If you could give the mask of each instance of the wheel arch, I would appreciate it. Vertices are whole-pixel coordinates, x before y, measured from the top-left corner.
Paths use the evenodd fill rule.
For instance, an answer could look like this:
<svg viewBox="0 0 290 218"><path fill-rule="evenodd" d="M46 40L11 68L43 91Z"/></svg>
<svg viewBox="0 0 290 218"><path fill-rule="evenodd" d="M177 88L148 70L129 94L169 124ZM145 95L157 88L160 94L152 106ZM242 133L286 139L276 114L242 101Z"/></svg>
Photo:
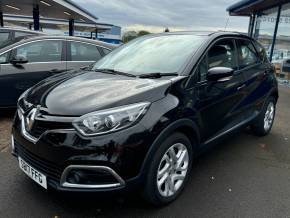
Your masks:
<svg viewBox="0 0 290 218"><path fill-rule="evenodd" d="M141 173L140 177L146 175L146 172L150 164L151 157L152 157L154 153L158 148L158 146L166 137L174 132L180 132L187 136L191 143L193 147L193 151L196 149L200 142L200 135L198 127L195 123L195 122L191 120L186 118L182 118L182 119L177 120L172 123L168 126L159 134L150 147L146 155L141 168Z"/></svg>

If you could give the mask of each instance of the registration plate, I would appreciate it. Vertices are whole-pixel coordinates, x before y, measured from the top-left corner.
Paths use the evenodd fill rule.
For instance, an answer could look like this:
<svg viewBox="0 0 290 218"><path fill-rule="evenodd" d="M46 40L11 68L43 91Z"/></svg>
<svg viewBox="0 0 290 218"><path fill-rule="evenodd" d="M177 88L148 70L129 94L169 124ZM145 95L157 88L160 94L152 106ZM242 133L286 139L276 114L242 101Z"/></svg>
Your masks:
<svg viewBox="0 0 290 218"><path fill-rule="evenodd" d="M31 166L27 163L20 157L18 157L20 169L33 180L44 188L47 189L47 183L46 176Z"/></svg>

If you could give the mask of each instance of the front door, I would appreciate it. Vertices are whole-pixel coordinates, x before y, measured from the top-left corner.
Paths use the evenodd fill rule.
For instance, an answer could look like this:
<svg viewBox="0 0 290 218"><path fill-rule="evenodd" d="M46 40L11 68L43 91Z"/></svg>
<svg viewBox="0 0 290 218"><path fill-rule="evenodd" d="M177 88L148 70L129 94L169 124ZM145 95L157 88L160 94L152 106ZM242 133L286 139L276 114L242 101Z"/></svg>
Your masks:
<svg viewBox="0 0 290 218"><path fill-rule="evenodd" d="M202 139L204 142L220 134L224 131L226 131L238 123L242 115L242 111L240 104L244 96L243 88L244 78L241 72L237 71L237 66L236 47L234 41L231 39L222 39L215 43L204 56L197 69L198 81L195 86L194 91L196 102L196 107L200 116L199 124L201 128ZM214 82L206 80L207 73L209 69L215 67L225 67L232 68L234 72L233 76L223 80Z"/></svg>
<svg viewBox="0 0 290 218"><path fill-rule="evenodd" d="M18 98L25 90L31 87L40 81L52 75L62 72L66 70L66 65L63 60L62 47L62 41L58 40L45 40L41 41L36 41L20 46L16 48L11 51L10 60L18 56L25 57L29 62L22 64L12 64L8 62L1 65L0 80L1 93L0 91L0 103L1 107L6 107L15 106Z"/></svg>

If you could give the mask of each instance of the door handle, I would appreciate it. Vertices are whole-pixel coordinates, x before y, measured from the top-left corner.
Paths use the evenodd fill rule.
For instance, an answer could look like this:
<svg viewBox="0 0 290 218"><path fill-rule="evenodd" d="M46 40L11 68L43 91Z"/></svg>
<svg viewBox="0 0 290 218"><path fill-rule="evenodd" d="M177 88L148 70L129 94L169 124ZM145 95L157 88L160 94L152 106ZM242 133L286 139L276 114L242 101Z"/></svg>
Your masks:
<svg viewBox="0 0 290 218"><path fill-rule="evenodd" d="M244 84L238 87L237 88L238 91L241 90L247 86Z"/></svg>

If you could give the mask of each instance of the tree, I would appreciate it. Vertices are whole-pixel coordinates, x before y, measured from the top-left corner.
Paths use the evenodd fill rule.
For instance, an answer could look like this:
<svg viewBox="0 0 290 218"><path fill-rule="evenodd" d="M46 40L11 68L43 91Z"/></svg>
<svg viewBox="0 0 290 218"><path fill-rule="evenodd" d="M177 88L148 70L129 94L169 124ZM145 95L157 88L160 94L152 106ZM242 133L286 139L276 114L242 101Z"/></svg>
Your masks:
<svg viewBox="0 0 290 218"><path fill-rule="evenodd" d="M138 31L140 32L132 31L128 31L123 34L122 40L125 44L126 43L138 37L143 36L149 34L150 34L150 32L143 30Z"/></svg>
<svg viewBox="0 0 290 218"><path fill-rule="evenodd" d="M167 27L164 32L170 32L168 27Z"/></svg>
<svg viewBox="0 0 290 218"><path fill-rule="evenodd" d="M138 36L137 33L138 32L132 31L128 31L124 33L122 39L123 42L126 43L134 39Z"/></svg>
<svg viewBox="0 0 290 218"><path fill-rule="evenodd" d="M142 30L138 32L138 36L142 36L150 34L150 32L143 30Z"/></svg>

